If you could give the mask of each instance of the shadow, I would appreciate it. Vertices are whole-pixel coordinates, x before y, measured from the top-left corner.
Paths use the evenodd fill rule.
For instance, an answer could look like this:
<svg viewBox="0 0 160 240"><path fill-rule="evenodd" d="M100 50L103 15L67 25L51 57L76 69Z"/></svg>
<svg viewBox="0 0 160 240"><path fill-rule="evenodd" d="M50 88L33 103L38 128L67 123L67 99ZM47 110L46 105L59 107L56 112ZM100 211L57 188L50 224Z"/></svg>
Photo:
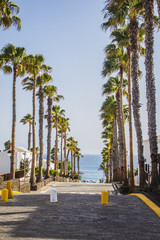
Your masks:
<svg viewBox="0 0 160 240"><path fill-rule="evenodd" d="M24 213L22 214L32 213L30 212L9 212L7 213L0 213L0 216L15 215L20 214Z"/></svg>

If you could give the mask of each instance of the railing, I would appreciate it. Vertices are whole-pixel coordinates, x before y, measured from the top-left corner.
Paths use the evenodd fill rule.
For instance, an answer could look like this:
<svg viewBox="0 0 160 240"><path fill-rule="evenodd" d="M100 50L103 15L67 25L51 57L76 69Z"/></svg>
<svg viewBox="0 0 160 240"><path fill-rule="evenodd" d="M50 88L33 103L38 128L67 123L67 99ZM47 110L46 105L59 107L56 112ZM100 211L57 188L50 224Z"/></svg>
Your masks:
<svg viewBox="0 0 160 240"><path fill-rule="evenodd" d="M18 179L24 177L24 170L19 170L15 172L15 178ZM3 181L6 181L11 180L11 174L9 173L5 173L7 174L2 174L0 175L3 179Z"/></svg>

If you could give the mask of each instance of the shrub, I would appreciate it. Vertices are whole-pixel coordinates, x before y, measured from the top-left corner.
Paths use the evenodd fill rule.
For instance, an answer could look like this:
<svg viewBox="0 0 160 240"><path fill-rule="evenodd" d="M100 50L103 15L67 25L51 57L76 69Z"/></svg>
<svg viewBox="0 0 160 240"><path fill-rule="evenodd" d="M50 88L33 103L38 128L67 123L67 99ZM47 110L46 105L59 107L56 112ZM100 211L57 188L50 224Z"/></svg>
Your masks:
<svg viewBox="0 0 160 240"><path fill-rule="evenodd" d="M35 167L35 176L37 176L39 171L39 167Z"/></svg>
<svg viewBox="0 0 160 240"><path fill-rule="evenodd" d="M20 163L20 170L26 169L25 170L25 174L27 174L29 170L29 164L28 159L23 159L25 160L21 160Z"/></svg>
<svg viewBox="0 0 160 240"><path fill-rule="evenodd" d="M50 175L54 176L58 176L59 174L58 170L50 170Z"/></svg>
<svg viewBox="0 0 160 240"><path fill-rule="evenodd" d="M43 168L42 171L43 176L45 176L46 172L46 169Z"/></svg>

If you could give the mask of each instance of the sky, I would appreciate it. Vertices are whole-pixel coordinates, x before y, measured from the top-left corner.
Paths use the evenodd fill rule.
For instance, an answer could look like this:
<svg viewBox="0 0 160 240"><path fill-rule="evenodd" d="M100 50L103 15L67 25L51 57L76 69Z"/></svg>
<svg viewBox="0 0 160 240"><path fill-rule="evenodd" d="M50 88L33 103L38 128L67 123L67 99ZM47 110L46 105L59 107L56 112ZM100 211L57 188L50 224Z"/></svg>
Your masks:
<svg viewBox="0 0 160 240"><path fill-rule="evenodd" d="M13 26L8 30L4 31L0 28L0 50L7 44L10 43L20 47L25 47L28 54L42 54L45 59L45 63L53 68L52 75L53 79L53 83L58 89L58 94L64 95L64 99L60 104L65 111L66 115L69 119L71 131L68 136L72 136L78 141L82 154L100 154L104 145L101 136L102 129L99 110L104 99L102 96L102 85L108 80L102 78L101 74L104 57L104 49L106 45L110 43L109 32L107 34L100 29L103 22L103 17L102 10L104 6L104 0L16 0L14 1L20 8L19 16L22 22L22 28L19 33ZM4 150L4 142L11 139L12 115L12 75L5 75L0 71L0 81L1 85L0 96L0 107L1 113L0 124L1 128L0 133L0 149ZM32 93L23 90L21 83L23 78L17 78L17 114L16 137L16 146L21 146L27 148L28 126L20 124L20 120L27 114L32 112ZM158 100L160 89L159 79L160 73L160 57L159 50L160 34L155 32L155 74L157 93L157 133L160 134L160 126L159 122L160 116L160 104ZM147 119L145 89L145 77L144 58L140 60L140 67L143 72L143 76L140 80L141 98L141 116L144 139L148 138L147 131ZM38 100L36 106L36 144L38 147ZM47 129L44 129L44 152L46 152ZM52 146L54 145L55 137L55 131L53 128L52 135ZM134 150L136 155L136 146L135 129L134 132ZM128 126L126 123L126 134L128 143Z"/></svg>

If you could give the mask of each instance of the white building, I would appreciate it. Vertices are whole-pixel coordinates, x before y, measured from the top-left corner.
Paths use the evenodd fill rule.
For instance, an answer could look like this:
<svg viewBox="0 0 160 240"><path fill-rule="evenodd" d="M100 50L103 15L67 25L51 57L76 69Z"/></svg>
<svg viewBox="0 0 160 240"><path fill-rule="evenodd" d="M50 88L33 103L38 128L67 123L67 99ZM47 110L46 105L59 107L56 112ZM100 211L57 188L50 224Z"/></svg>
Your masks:
<svg viewBox="0 0 160 240"><path fill-rule="evenodd" d="M150 152L149 141L149 139L145 139L147 140L143 140L144 152L145 166L145 170L148 174L148 179L150 183L151 181L151 159L150 154L151 156ZM158 153L160 153L160 136L157 136L158 148ZM139 168L138 171L138 176L135 176L135 183L138 184L139 184Z"/></svg>
<svg viewBox="0 0 160 240"><path fill-rule="evenodd" d="M42 168L46 169L47 167L47 160L45 159L43 159L43 164ZM50 162L50 170L54 170L54 163Z"/></svg>
<svg viewBox="0 0 160 240"><path fill-rule="evenodd" d="M27 159L29 164L29 169L31 168L32 162L32 152L24 148L20 147L15 147L15 170L20 170L20 162L24 160L25 159ZM10 160L11 152L10 150L5 152L0 152L0 174L2 174L9 173L10 171Z"/></svg>
<svg viewBox="0 0 160 240"><path fill-rule="evenodd" d="M144 157L146 161L145 160L145 164L147 164L151 165L150 150L149 144L149 140L148 139L143 141L144 151ZM158 147L158 153L160 153L160 136L157 137Z"/></svg>
<svg viewBox="0 0 160 240"><path fill-rule="evenodd" d="M10 158L6 152L0 152L0 174L10 173L8 172L10 172Z"/></svg>

